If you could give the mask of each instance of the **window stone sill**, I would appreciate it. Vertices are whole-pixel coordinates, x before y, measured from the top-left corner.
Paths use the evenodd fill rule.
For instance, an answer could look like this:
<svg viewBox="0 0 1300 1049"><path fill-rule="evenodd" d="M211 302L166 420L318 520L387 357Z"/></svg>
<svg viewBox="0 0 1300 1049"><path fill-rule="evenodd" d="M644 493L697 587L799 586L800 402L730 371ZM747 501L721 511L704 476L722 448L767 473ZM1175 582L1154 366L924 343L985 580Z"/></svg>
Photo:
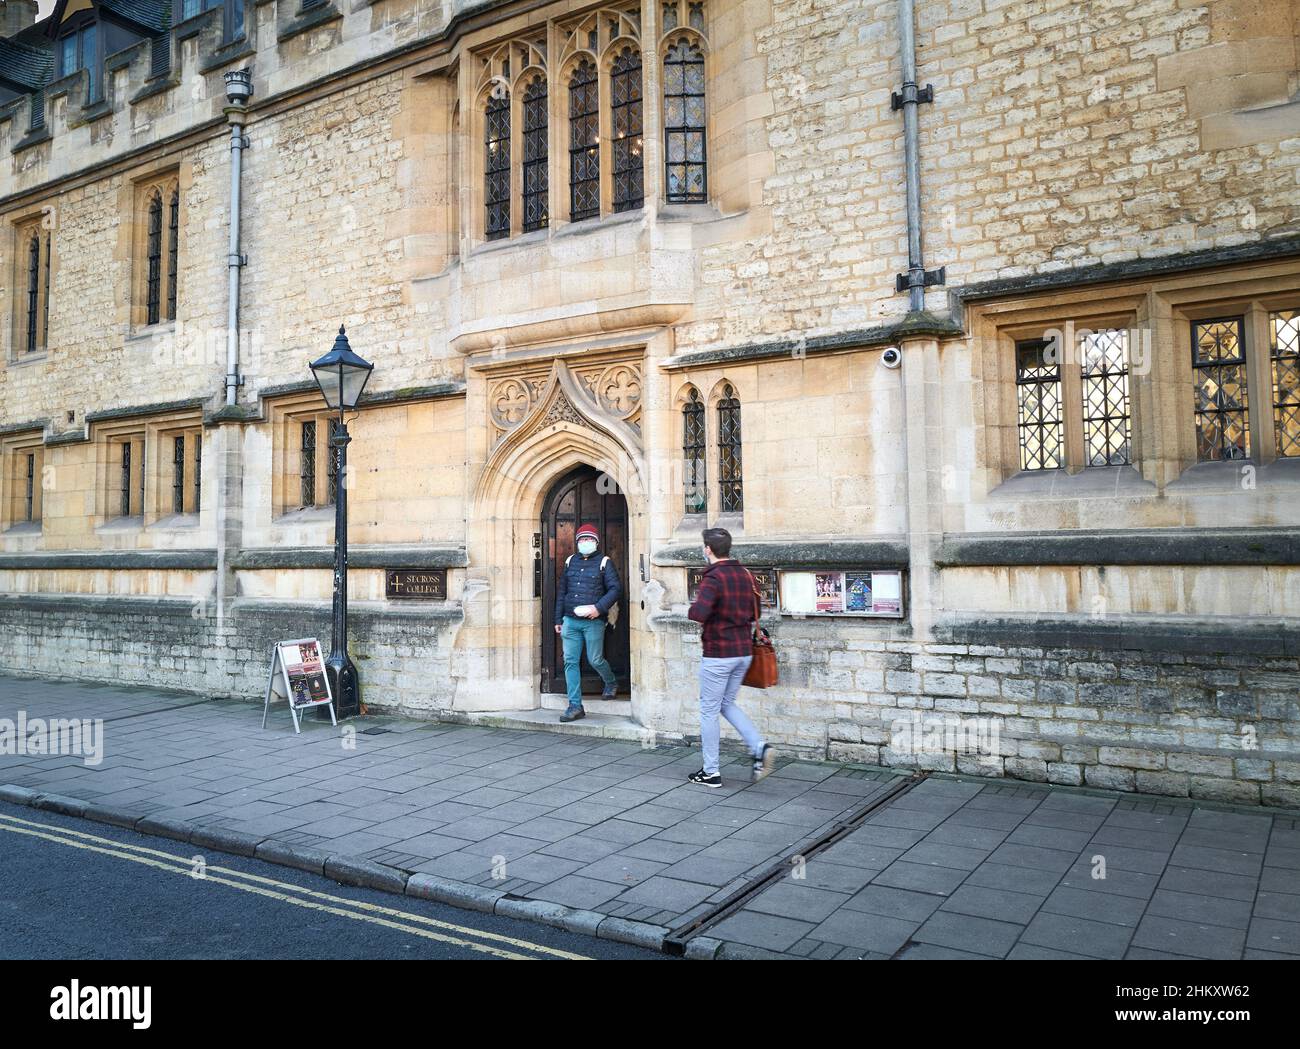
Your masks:
<svg viewBox="0 0 1300 1049"><path fill-rule="evenodd" d="M1289 457L1262 466L1254 459L1198 463L1185 469L1179 477L1167 486L1166 491L1176 494L1186 492L1232 492L1273 485L1300 485L1300 459ZM1247 469L1254 475L1246 474Z"/></svg>
<svg viewBox="0 0 1300 1049"><path fill-rule="evenodd" d="M130 516L128 517L115 517L96 527L95 534L124 534L139 533L144 530L143 516Z"/></svg>
<svg viewBox="0 0 1300 1049"><path fill-rule="evenodd" d="M297 509L285 512L273 519L273 524L279 526L285 526L318 523L333 523L336 515L335 506L331 505Z"/></svg>
<svg viewBox="0 0 1300 1049"><path fill-rule="evenodd" d="M125 342L141 342L151 340L159 337L172 335L175 331L176 323L173 318L150 325L133 325L128 331Z"/></svg>
<svg viewBox="0 0 1300 1049"><path fill-rule="evenodd" d="M160 518L147 527L152 531L176 531L181 532L197 529L199 525L199 515L194 513L180 514L173 513Z"/></svg>
<svg viewBox="0 0 1300 1049"><path fill-rule="evenodd" d="M1091 467L1072 474L1063 469L1035 471L1021 471L1008 478L990 492L989 497L993 499L1010 499L1110 498L1119 495L1155 494L1156 486L1142 478L1135 467L1131 466Z"/></svg>
<svg viewBox="0 0 1300 1049"><path fill-rule="evenodd" d="M42 535L42 524L39 520L32 522L24 522L11 525L2 533L4 538L20 539L26 537L34 537Z"/></svg>

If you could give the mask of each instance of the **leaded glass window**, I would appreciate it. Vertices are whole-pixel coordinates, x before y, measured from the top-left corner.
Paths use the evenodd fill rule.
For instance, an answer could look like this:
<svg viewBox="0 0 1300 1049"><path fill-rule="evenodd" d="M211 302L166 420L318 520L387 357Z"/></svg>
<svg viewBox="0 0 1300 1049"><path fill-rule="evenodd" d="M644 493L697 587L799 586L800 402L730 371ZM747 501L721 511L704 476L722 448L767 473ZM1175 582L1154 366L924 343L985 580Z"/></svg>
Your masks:
<svg viewBox="0 0 1300 1049"><path fill-rule="evenodd" d="M1109 329L1089 333L1081 339L1083 418L1086 466L1126 465L1131 462L1128 333L1126 329Z"/></svg>
<svg viewBox="0 0 1300 1049"><path fill-rule="evenodd" d="M510 104L507 97L488 99L485 115L485 174L486 240L492 240L508 237L510 230Z"/></svg>
<svg viewBox="0 0 1300 1049"><path fill-rule="evenodd" d="M1274 414L1277 455L1283 457L1300 456L1300 308L1270 313L1270 350L1274 399Z"/></svg>
<svg viewBox="0 0 1300 1049"><path fill-rule="evenodd" d="M177 514L184 514L184 499L185 489L184 476L186 459L185 458L185 435L178 435L173 438L173 512Z"/></svg>
<svg viewBox="0 0 1300 1049"><path fill-rule="evenodd" d="M1203 461L1235 460L1248 458L1250 454L1247 380L1242 317L1192 322L1192 347L1198 460Z"/></svg>
<svg viewBox="0 0 1300 1049"><path fill-rule="evenodd" d="M642 120L642 100L641 52L629 47L623 49L614 62L610 70L612 143L613 211L620 212L641 207L644 199Z"/></svg>
<svg viewBox="0 0 1300 1049"><path fill-rule="evenodd" d="M707 200L705 148L705 77L704 56L700 48L688 40L684 39L669 47L664 67L664 92L667 199L672 202L698 202Z"/></svg>
<svg viewBox="0 0 1300 1049"><path fill-rule="evenodd" d="M40 251L40 235L33 234L30 239L28 251L28 275L26 329L26 348L29 353L38 350L37 329L39 306Z"/></svg>
<svg viewBox="0 0 1300 1049"><path fill-rule="evenodd" d="M672 0L672 2L662 3L662 23L661 30L666 33L678 27L678 12L676 0Z"/></svg>
<svg viewBox="0 0 1300 1049"><path fill-rule="evenodd" d="M1063 466L1064 450L1061 404L1061 374L1052 343L1040 339L1016 343L1016 373L1018 412L1018 428L1021 470L1057 469Z"/></svg>
<svg viewBox="0 0 1300 1049"><path fill-rule="evenodd" d="M194 438L195 453L194 460L194 500L193 509L196 514L201 510L201 493L202 489L201 480L202 458L202 434L196 434Z"/></svg>
<svg viewBox="0 0 1300 1049"><path fill-rule="evenodd" d="M705 408L696 390L692 389L686 402L683 406L683 442L685 514L703 514L707 509Z"/></svg>
<svg viewBox="0 0 1300 1049"><path fill-rule="evenodd" d="M120 490L120 510L121 516L126 517L130 516L131 502L130 498L131 490L131 443L124 440L121 444Z"/></svg>
<svg viewBox="0 0 1300 1049"><path fill-rule="evenodd" d="M743 511L742 453L740 404L731 385L727 383L722 392L722 398L718 404L719 489L722 513L738 513Z"/></svg>
<svg viewBox="0 0 1300 1049"><path fill-rule="evenodd" d="M337 419L329 419L328 431L331 439L327 449L328 456L327 461L326 496L324 505L335 505L337 501L338 489L338 457L337 450L333 444L333 439L337 433L339 423Z"/></svg>
<svg viewBox="0 0 1300 1049"><path fill-rule="evenodd" d="M704 5L703 0L696 0L689 3L689 12L688 16L690 26L701 33L705 31Z"/></svg>
<svg viewBox="0 0 1300 1049"><path fill-rule="evenodd" d="M538 76L531 81L525 91L523 105L523 230L530 231L545 228L548 224L548 135L547 84L545 78Z"/></svg>
<svg viewBox="0 0 1300 1049"><path fill-rule="evenodd" d="M304 508L315 506L316 450L316 422L312 420L301 423L301 445L300 478L301 504Z"/></svg>
<svg viewBox="0 0 1300 1049"><path fill-rule="evenodd" d="M160 194L154 194L151 198L148 210L147 243L146 323L150 325L158 323L160 319L160 308L162 252L162 200Z"/></svg>
<svg viewBox="0 0 1300 1049"><path fill-rule="evenodd" d="M170 200L169 213L167 310L167 318L174 319L176 315L179 211L179 191L173 188Z"/></svg>
<svg viewBox="0 0 1300 1049"><path fill-rule="evenodd" d="M599 110L598 85L596 66L584 58L575 68L569 83L570 135L570 219L576 221L600 215Z"/></svg>
<svg viewBox="0 0 1300 1049"><path fill-rule="evenodd" d="M51 253L51 236L47 234L45 240L45 254L43 272L42 336L40 345L48 347L49 306L50 301Z"/></svg>
<svg viewBox="0 0 1300 1049"><path fill-rule="evenodd" d="M35 453L27 453L26 458L25 483L25 521L34 522L35 504L35 458Z"/></svg>

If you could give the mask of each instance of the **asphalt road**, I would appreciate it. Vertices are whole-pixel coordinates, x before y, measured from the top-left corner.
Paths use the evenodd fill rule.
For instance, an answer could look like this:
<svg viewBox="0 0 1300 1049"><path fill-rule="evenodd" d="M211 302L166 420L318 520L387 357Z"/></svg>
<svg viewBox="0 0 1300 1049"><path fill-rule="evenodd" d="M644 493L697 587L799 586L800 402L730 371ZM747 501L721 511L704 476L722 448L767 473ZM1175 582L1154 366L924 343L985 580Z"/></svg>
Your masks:
<svg viewBox="0 0 1300 1049"><path fill-rule="evenodd" d="M664 959L661 954L536 924L335 883L329 879L256 860L212 852L203 855L203 877L195 877L197 846L0 802L0 959L548 959Z"/></svg>

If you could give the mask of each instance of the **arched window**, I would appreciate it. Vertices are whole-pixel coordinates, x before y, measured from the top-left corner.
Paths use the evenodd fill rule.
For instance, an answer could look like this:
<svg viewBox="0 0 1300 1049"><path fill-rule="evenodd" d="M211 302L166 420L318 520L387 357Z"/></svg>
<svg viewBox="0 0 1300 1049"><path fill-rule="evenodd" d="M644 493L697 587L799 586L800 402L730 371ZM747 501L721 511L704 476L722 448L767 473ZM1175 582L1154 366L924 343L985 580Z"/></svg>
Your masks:
<svg viewBox="0 0 1300 1049"><path fill-rule="evenodd" d="M642 120L643 101L642 96L641 53L628 46L615 59L610 70L613 192L612 206L615 213L641 207L644 199Z"/></svg>
<svg viewBox="0 0 1300 1049"><path fill-rule="evenodd" d="M684 512L688 514L704 514L707 510L705 408L696 390L692 388L682 409L684 478Z"/></svg>
<svg viewBox="0 0 1300 1049"><path fill-rule="evenodd" d="M173 189L170 197L169 214L168 269L167 302L167 317L175 320L177 305L177 279L179 211L179 189Z"/></svg>
<svg viewBox="0 0 1300 1049"><path fill-rule="evenodd" d="M740 403L731 385L727 384L723 387L722 398L718 404L719 489L722 513L738 513L743 511L742 455Z"/></svg>
<svg viewBox="0 0 1300 1049"><path fill-rule="evenodd" d="M600 191L598 84L596 66L584 58L573 71L569 84L570 134L570 220L576 221L600 215Z"/></svg>
<svg viewBox="0 0 1300 1049"><path fill-rule="evenodd" d="M547 85L544 77L538 75L529 84L524 94L523 109L523 164L522 175L523 231L531 231L545 228L548 224L548 142Z"/></svg>
<svg viewBox="0 0 1300 1049"><path fill-rule="evenodd" d="M47 233L45 240L44 274L43 281L42 329L41 346L49 347L48 337L51 265L51 235Z"/></svg>
<svg viewBox="0 0 1300 1049"><path fill-rule="evenodd" d="M485 235L487 240L499 239L510 235L510 106L508 97L502 96L488 99L485 112L485 198L486 214Z"/></svg>
<svg viewBox="0 0 1300 1049"><path fill-rule="evenodd" d="M669 202L701 202L707 200L705 123L705 78L704 55L700 48L688 39L681 39L669 47L664 64L664 96L666 163L666 194Z"/></svg>
<svg viewBox="0 0 1300 1049"><path fill-rule="evenodd" d="M151 325L160 322L161 269L162 261L162 203L161 195L155 193L150 200L148 214L147 250L146 323Z"/></svg>
<svg viewBox="0 0 1300 1049"><path fill-rule="evenodd" d="M32 234L29 244L26 330L26 348L28 352L35 352L38 348L37 331L39 307L40 253L40 239L38 234Z"/></svg>

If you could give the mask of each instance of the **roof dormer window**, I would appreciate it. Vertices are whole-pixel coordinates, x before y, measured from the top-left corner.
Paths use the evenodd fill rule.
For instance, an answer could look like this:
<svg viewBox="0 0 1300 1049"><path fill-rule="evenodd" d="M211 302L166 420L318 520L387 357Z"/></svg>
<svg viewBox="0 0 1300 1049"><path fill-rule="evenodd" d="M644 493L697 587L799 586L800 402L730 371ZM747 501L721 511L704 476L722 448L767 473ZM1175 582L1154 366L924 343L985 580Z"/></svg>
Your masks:
<svg viewBox="0 0 1300 1049"><path fill-rule="evenodd" d="M66 25L58 40L59 76L65 77L83 69L88 70L89 76L88 103L99 102L102 97L102 57L97 23L92 18Z"/></svg>
<svg viewBox="0 0 1300 1049"><path fill-rule="evenodd" d="M219 8L223 10L223 39L228 42L244 35L244 0L183 0L182 19L188 19L210 9Z"/></svg>

